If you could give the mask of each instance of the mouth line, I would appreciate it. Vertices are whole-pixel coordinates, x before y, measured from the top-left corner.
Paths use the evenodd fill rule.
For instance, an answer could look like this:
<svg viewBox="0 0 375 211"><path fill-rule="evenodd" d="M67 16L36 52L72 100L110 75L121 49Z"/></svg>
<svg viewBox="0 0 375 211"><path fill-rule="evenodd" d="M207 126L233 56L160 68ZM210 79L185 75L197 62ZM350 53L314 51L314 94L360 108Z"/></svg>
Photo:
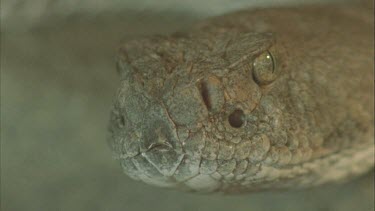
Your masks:
<svg viewBox="0 0 375 211"><path fill-rule="evenodd" d="M262 166L271 167L275 169L276 170L290 170L296 167L303 169L307 169L309 168L304 165L311 163L315 163L326 162L330 160L335 156L339 154L339 152L336 152L336 153L310 159L310 160L294 164L289 164L280 166L268 165L264 163L264 160L259 162ZM140 152L135 155L128 157L124 158L130 161L131 160L141 155L142 157L147 152L154 149L154 147L152 147L148 150L146 150L142 152ZM185 157L187 153L182 153L177 156L181 158L178 165L175 167L175 171L178 168ZM155 168L159 170L160 166L159 165L155 165L155 163L149 161ZM218 162L226 160L224 159L214 159ZM197 166L200 170L200 164ZM201 163L202 159L202 156L201 159L200 163ZM244 160L248 160L246 159L241 159Z"/></svg>
<svg viewBox="0 0 375 211"><path fill-rule="evenodd" d="M126 155L116 155L115 154L114 159L129 159L134 158L145 153L155 150L159 149L160 152L164 152L166 151L173 150L173 147L167 142L163 143L154 143L149 146L146 150L140 151L135 154L130 156Z"/></svg>

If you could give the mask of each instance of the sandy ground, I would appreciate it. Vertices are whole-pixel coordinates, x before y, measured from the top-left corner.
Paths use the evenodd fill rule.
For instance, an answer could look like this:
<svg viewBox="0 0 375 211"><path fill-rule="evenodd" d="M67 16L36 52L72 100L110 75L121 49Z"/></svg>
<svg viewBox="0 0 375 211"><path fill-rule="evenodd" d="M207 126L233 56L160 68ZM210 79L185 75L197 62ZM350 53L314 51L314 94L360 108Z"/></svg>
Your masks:
<svg viewBox="0 0 375 211"><path fill-rule="evenodd" d="M116 49L120 41L155 33L167 33L185 26L199 18L171 13L142 13L129 10L115 16L71 19L67 19L40 26L26 32L17 32L10 30L1 32L1 211L34 210L198 210L216 211L241 210L305 210L344 210L369 211L374 210L374 174L369 174L345 184L325 186L301 191L289 192L262 193L237 196L207 195L197 195L156 188L129 179L121 171L119 164L113 160L105 140L108 117L112 99L119 82L115 69L115 59Z"/></svg>

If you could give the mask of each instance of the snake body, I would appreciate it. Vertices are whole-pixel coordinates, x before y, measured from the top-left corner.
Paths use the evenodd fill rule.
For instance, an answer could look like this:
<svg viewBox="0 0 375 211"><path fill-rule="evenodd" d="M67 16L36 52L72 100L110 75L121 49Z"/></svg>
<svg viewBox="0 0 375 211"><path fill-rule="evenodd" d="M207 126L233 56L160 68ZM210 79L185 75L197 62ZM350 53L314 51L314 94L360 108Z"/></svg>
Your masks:
<svg viewBox="0 0 375 211"><path fill-rule="evenodd" d="M126 174L132 178L152 185L189 191L238 193L274 189L304 188L331 182L343 181L365 172L374 167L374 149L373 76L374 60L373 37L373 16L371 8L359 6L330 6L326 5L245 10L205 20L184 31L167 36L156 36L127 42L119 49L118 70L121 81L111 113L109 143Z"/></svg>

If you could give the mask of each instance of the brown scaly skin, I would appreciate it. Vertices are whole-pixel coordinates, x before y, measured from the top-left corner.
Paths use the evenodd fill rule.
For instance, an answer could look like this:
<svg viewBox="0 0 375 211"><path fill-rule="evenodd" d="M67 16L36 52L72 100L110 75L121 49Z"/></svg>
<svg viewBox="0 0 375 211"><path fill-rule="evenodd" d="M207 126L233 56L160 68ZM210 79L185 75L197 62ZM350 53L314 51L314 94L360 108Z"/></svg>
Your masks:
<svg viewBox="0 0 375 211"><path fill-rule="evenodd" d="M135 179L158 186L203 192L246 192L271 189L300 188L344 180L367 171L374 166L373 64L374 60L373 39L373 16L370 8L352 7L311 6L302 8L282 8L247 10L210 19L197 24L189 32L128 42L121 48L118 65L118 69L122 80L111 115L109 143L126 174Z"/></svg>

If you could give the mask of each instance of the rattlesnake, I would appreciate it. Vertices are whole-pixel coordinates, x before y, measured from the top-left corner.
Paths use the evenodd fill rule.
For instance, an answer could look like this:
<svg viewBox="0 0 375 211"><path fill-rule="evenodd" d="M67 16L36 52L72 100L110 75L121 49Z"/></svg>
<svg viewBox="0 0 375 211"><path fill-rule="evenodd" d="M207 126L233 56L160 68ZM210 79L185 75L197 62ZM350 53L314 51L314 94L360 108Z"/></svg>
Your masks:
<svg viewBox="0 0 375 211"><path fill-rule="evenodd" d="M191 191L237 193L273 189L298 188L308 187L336 181L342 181L368 171L374 164L373 70L374 66L373 33L373 16L371 8L356 6L324 6L287 7L245 10L205 20L184 31L167 36L156 36L127 42L119 49L118 70L121 81L111 114L109 143L116 157L120 162L126 174L135 179L154 185Z"/></svg>

